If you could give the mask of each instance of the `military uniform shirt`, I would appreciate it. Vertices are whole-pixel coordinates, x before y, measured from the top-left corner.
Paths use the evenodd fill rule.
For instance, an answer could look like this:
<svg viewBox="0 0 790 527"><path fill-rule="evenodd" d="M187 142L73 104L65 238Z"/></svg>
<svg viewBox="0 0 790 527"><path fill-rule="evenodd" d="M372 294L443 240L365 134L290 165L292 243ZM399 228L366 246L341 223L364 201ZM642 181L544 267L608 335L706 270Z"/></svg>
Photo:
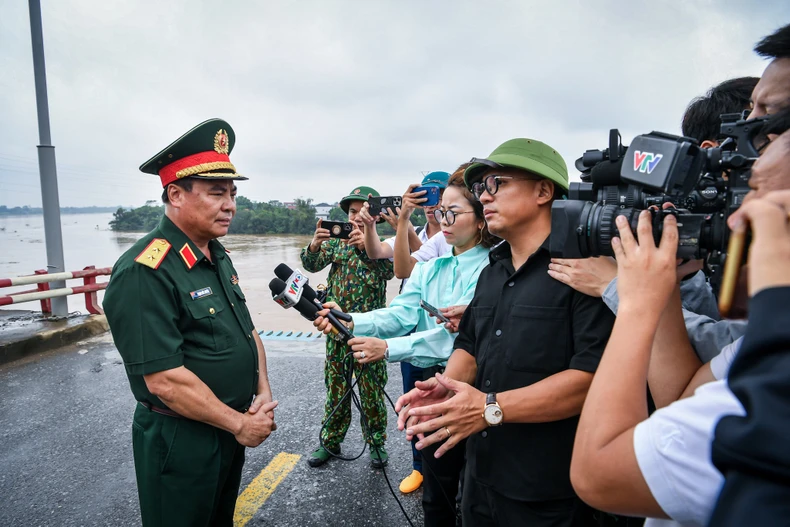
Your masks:
<svg viewBox="0 0 790 527"><path fill-rule="evenodd" d="M327 301L336 302L345 313L364 312L386 307L386 282L394 277L393 263L386 259L378 260L369 259L366 253L335 237L323 243L320 250L314 254L305 247L301 252L301 260L306 272L318 272L331 263L327 283Z"/></svg>
<svg viewBox="0 0 790 527"><path fill-rule="evenodd" d="M141 239L115 263L103 303L115 343L123 359L133 394L137 400L164 407L163 403L149 392L143 379L144 375L184 366L200 378L222 402L237 410L245 409L257 389L258 377L258 349L253 335L254 327L232 262L221 244L215 240L209 242L211 262L166 215L156 229ZM135 261L154 239L163 239L171 244L156 269Z"/></svg>

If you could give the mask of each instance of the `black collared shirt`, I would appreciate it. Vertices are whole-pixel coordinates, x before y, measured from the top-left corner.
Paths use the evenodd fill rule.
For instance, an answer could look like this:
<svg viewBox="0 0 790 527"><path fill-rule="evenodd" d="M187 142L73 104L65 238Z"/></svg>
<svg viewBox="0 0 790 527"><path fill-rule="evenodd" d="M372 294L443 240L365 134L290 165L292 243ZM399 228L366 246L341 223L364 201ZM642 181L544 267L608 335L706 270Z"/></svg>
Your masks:
<svg viewBox="0 0 790 527"><path fill-rule="evenodd" d="M601 300L580 293L552 278L547 273L550 260L548 240L517 270L513 268L510 245L505 241L490 252L490 264L480 275L474 298L463 316L455 346L472 354L477 362L476 388L486 393L507 391L531 385L567 369L595 372L614 324L614 316ZM531 424L506 424L488 429L468 439L467 462L477 481L512 499L531 501L567 498L575 495L568 476L578 416L554 422Z"/></svg>

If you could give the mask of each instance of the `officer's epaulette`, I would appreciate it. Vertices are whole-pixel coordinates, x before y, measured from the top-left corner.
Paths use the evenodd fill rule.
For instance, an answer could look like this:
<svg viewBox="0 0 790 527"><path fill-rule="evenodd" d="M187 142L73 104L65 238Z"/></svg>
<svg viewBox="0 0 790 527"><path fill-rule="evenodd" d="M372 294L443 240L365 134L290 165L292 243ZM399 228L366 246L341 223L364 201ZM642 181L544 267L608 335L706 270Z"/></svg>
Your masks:
<svg viewBox="0 0 790 527"><path fill-rule="evenodd" d="M153 239L151 243L141 252L135 260L137 262L153 269L157 269L172 246L166 239Z"/></svg>

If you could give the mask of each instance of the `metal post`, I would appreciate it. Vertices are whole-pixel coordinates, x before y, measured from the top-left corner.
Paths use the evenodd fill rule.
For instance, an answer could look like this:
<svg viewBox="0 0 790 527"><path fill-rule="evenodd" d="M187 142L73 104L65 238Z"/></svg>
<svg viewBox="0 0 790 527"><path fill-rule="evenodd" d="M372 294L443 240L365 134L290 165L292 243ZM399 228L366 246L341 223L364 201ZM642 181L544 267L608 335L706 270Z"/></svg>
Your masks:
<svg viewBox="0 0 790 527"><path fill-rule="evenodd" d="M29 0L29 5L33 58L40 144L37 146L39 163L47 259L47 268L50 273L65 272L55 156L54 147L51 143L46 76L43 43L43 33L40 0ZM52 313L57 316L66 316L68 312L67 300L65 296L52 299ZM65 280L52 283L53 289L65 288Z"/></svg>

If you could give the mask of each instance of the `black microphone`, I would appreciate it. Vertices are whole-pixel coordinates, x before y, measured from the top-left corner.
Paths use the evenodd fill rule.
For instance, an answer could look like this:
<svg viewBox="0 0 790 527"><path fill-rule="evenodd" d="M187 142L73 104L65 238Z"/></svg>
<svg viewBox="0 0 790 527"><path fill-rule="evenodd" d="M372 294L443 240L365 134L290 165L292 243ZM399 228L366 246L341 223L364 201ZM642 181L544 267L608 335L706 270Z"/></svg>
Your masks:
<svg viewBox="0 0 790 527"><path fill-rule="evenodd" d="M294 272L288 265L281 263L275 268L274 272L277 277L284 282L288 282ZM307 299L319 306L319 309L324 309L323 305L317 298L317 294L313 288L308 284L302 286L302 297ZM328 317L332 322L332 316L337 318L346 322L351 322L352 318L351 315L335 309L331 309Z"/></svg>
<svg viewBox="0 0 790 527"><path fill-rule="evenodd" d="M304 293L298 303L292 306L295 309L305 318L311 322L318 318L319 307L313 302L308 299ZM354 337L349 329L337 320L333 321L331 316L327 317L332 325L334 334L341 334L344 342ZM284 281L278 278L275 278L270 281L269 285L273 298L281 295L286 291L287 285Z"/></svg>

